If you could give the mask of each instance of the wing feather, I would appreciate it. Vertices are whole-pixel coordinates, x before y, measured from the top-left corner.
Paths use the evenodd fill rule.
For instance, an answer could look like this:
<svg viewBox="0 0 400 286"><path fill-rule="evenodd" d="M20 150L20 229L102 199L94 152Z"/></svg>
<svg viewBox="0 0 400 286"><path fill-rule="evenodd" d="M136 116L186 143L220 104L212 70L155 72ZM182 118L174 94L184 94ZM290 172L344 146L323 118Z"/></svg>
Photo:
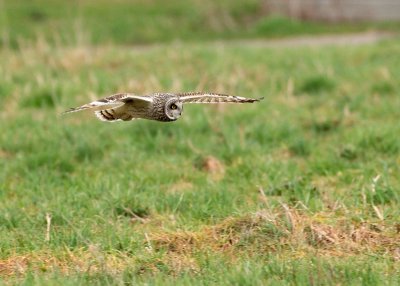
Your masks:
<svg viewBox="0 0 400 286"><path fill-rule="evenodd" d="M120 107L126 103L134 101L145 103L152 103L152 98L148 96L138 96L133 94L125 93L118 93L102 99L97 100L87 104L75 108L71 108L63 113L63 114L81 111L90 109L92 111L99 111L114 108Z"/></svg>
<svg viewBox="0 0 400 286"><path fill-rule="evenodd" d="M178 95L183 103L207 103L205 104L212 103L251 103L259 101L263 99L263 98L264 97L255 99L229 95L223 94L213 93L193 92L190 92L186 93L179 93Z"/></svg>

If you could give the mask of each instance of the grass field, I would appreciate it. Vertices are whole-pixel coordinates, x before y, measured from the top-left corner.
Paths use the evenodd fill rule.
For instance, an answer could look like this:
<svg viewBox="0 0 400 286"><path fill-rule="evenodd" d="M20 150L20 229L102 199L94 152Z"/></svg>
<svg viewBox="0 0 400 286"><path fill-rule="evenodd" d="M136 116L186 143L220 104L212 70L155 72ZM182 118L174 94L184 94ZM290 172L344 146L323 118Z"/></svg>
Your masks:
<svg viewBox="0 0 400 286"><path fill-rule="evenodd" d="M10 49L6 44L0 51L0 247L0 283L30 285L118 285L135 284L177 285L398 285L400 281L400 126L398 121L400 101L400 39L354 47L272 48L234 43L182 42L145 47L134 47L103 42L74 42L67 46L47 40L46 36ZM261 103L246 105L205 106L186 105L182 118L173 123L138 121L107 124L96 120L93 114L59 115L64 110L119 91L128 91L143 94L159 91L192 91L197 90L213 91L251 97L266 97Z"/></svg>

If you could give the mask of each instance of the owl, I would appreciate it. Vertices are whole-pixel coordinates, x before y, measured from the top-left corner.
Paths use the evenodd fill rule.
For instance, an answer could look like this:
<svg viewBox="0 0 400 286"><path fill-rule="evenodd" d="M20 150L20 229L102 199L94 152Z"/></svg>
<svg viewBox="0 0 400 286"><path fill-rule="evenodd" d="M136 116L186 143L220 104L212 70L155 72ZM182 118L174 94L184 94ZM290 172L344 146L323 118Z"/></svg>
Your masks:
<svg viewBox="0 0 400 286"><path fill-rule="evenodd" d="M128 121L139 118L166 122L176 121L182 114L184 103L249 103L258 102L264 98L255 99L214 93L188 92L186 93L156 93L145 96L141 96L128 93L121 93L97 100L85 105L65 111L64 113L68 113L86 110L92 110L100 120L110 122L121 121Z"/></svg>

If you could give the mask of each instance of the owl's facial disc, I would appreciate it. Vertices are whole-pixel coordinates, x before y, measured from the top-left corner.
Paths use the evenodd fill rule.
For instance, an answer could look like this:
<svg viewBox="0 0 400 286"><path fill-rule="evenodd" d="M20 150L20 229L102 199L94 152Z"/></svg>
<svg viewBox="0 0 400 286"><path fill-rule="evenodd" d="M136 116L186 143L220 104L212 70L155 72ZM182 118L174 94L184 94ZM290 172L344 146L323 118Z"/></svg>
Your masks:
<svg viewBox="0 0 400 286"><path fill-rule="evenodd" d="M169 119L173 120L177 120L180 117L183 110L183 104L177 99L172 99L168 101L167 102L165 108L165 113Z"/></svg>

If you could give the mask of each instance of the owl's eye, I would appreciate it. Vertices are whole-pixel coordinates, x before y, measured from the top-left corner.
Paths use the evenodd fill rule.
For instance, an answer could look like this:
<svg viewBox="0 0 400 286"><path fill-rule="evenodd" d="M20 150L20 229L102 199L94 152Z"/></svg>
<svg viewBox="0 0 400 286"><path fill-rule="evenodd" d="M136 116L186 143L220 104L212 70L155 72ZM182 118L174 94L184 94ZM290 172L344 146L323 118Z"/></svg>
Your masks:
<svg viewBox="0 0 400 286"><path fill-rule="evenodd" d="M173 110L177 109L177 105L175 104L171 104L170 108Z"/></svg>

